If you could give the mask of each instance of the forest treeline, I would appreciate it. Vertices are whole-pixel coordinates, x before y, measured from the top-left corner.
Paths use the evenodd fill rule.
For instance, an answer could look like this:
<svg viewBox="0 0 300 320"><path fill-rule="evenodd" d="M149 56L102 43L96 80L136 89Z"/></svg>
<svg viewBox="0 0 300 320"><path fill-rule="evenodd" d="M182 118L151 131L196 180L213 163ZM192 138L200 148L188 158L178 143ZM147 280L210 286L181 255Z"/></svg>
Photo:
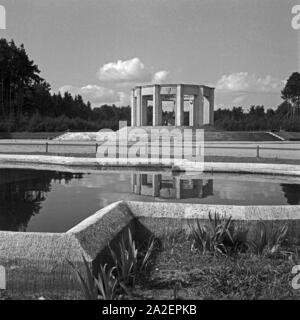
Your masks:
<svg viewBox="0 0 300 320"><path fill-rule="evenodd" d="M23 45L17 46L13 40L0 39L0 132L24 131L33 132L44 131L48 132L72 130L95 131L105 128L118 129L119 120L127 121L130 125L130 106L119 107L112 105L104 105L92 108L90 102L85 102L80 95L73 96L69 93L52 93L50 85L46 80L41 77L39 67L29 57ZM245 112L242 107L236 107L225 109L219 109L215 111L215 124L217 128L233 131L274 130L300 131L300 121L297 114L300 98L300 74L296 72L291 75L282 93L283 102L275 109L266 109L262 106L251 106L249 112ZM164 111L163 119L175 117Z"/></svg>
<svg viewBox="0 0 300 320"><path fill-rule="evenodd" d="M284 102L275 109L269 109L265 110L264 106L251 106L249 112L244 112L242 107L234 107L231 109L219 109L214 112L215 120L215 127L228 131L278 131L282 130L289 131L300 131L300 118L290 116L290 107L288 103Z"/></svg>
<svg viewBox="0 0 300 320"><path fill-rule="evenodd" d="M88 130L93 131L105 128L117 129L119 124L119 120L125 120L130 121L130 106L120 107L106 105L96 108L92 108L89 102L85 103L80 95L73 96L67 92L62 95L60 93L56 94L51 93L51 88L48 82L40 76L40 71L38 67L28 56L23 45L18 47L13 41L8 42L4 39L0 39L0 131L4 132L23 131L45 131Z"/></svg>

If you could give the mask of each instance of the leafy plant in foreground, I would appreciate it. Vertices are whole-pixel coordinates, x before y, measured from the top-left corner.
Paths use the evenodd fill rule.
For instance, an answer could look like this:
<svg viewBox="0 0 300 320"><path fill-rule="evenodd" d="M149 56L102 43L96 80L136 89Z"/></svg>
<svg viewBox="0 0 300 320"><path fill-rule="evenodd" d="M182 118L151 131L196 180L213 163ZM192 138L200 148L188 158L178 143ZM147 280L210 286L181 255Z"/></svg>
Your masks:
<svg viewBox="0 0 300 320"><path fill-rule="evenodd" d="M83 257L85 267L86 275L87 280L85 280L81 273L71 261L67 260L77 277L79 283L84 294L86 300L99 300L97 299L106 300L112 300L116 299L117 291L118 293L119 283L118 279L113 275L115 267L111 268L107 268L107 264L103 265L100 265L100 270L97 278L95 278L84 256Z"/></svg>
<svg viewBox="0 0 300 320"><path fill-rule="evenodd" d="M200 250L205 253L206 251L222 253L223 254L227 253L227 243L233 243L231 228L231 217L222 219L216 212L213 218L209 212L209 222L208 226L202 226L198 218L196 224L191 226L191 232L193 241L193 245Z"/></svg>
<svg viewBox="0 0 300 320"><path fill-rule="evenodd" d="M156 241L155 237L151 237L147 243L145 248L139 250L139 252L138 252L141 257L141 261L139 265L138 263L138 271L141 271L146 270L151 260L151 257L155 249L155 245Z"/></svg>
<svg viewBox="0 0 300 320"><path fill-rule="evenodd" d="M133 240L132 235L130 229L128 229L128 239L129 240L125 241L124 236L119 244L119 254L117 254L109 247L113 259L118 273L118 278L125 286L130 285L135 285L135 278L137 269L138 259L138 251L136 247L135 241Z"/></svg>
<svg viewBox="0 0 300 320"><path fill-rule="evenodd" d="M268 237L267 234L267 229L265 223L262 223L260 229L258 236L255 240L250 241L250 246L254 252L255 253L260 255L264 253L273 254L277 253L280 248L282 244L286 238L288 230L288 226L286 224L279 228L273 229L271 231Z"/></svg>
<svg viewBox="0 0 300 320"><path fill-rule="evenodd" d="M270 234L268 243L270 251L272 253L276 252L286 239L288 230L288 226L289 225L285 224L283 226L274 230L272 230L271 234Z"/></svg>
<svg viewBox="0 0 300 320"><path fill-rule="evenodd" d="M134 240L130 229L128 229L128 238L126 242L123 236L119 246L119 254L118 254L110 248L110 251L116 267L121 286L126 290L128 286L134 287L135 285L137 274L142 271L145 271L150 263L152 254L155 249L155 238L153 237L144 245L138 249Z"/></svg>
<svg viewBox="0 0 300 320"><path fill-rule="evenodd" d="M114 273L115 267L109 268L106 271L107 265L106 263L104 266L100 264L100 271L96 280L95 278L96 285L98 289L100 295L100 299L105 300L112 300L116 299L117 294L119 287L119 280L115 277L113 273Z"/></svg>

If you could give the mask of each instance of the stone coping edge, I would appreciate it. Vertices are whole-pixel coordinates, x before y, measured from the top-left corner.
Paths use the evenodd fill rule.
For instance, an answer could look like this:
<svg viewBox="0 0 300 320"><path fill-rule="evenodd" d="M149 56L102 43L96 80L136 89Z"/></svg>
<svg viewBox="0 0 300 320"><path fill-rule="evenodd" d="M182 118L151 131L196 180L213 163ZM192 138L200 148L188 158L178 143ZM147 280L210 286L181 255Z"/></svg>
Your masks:
<svg viewBox="0 0 300 320"><path fill-rule="evenodd" d="M129 163L119 163L114 159L106 159L105 162L95 158L88 158L55 156L37 155L18 155L0 154L0 163L41 164L52 164L76 167L76 166L95 167L102 168L100 167L139 168L153 168L155 169L170 168L174 171L216 172L223 173L227 172L236 173L266 174L277 175L300 176L300 165L284 164L256 163L245 163L201 162L193 164L189 161L183 160L173 161L167 160L162 163L159 161L149 164L138 159L131 159Z"/></svg>

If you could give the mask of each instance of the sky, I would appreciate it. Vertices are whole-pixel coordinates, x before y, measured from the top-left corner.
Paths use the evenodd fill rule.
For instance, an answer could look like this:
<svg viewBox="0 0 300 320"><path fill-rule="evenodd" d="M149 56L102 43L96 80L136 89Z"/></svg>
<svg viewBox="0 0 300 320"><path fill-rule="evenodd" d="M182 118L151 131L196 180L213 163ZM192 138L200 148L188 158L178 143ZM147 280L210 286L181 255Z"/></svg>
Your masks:
<svg viewBox="0 0 300 320"><path fill-rule="evenodd" d="M252 105L263 105L267 108L276 108L281 102L280 92L291 73L299 70L300 30L293 29L291 22L294 16L292 9L300 0L96 0L0 0L6 12L6 30L0 30L0 38L13 39L18 45L23 43L30 57L40 68L42 77L50 83L53 92L68 91L74 94L80 94L94 106L99 106L104 103L129 104L130 89L137 85L152 83L187 83L208 85L216 88L215 95L216 107L228 108L234 106L243 106L246 110Z"/></svg>

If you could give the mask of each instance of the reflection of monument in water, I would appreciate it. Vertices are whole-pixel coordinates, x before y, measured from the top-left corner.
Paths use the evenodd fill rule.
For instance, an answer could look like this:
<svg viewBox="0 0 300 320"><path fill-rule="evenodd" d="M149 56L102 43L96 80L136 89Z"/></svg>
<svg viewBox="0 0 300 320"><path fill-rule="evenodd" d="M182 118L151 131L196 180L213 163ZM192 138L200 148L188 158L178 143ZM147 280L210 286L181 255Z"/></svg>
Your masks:
<svg viewBox="0 0 300 320"><path fill-rule="evenodd" d="M178 199L201 198L205 198L213 194L213 179L206 180L202 179L189 179L185 176L174 176L159 174L146 174L132 173L131 180L132 192L138 195L150 196L154 197L158 197L166 199Z"/></svg>

